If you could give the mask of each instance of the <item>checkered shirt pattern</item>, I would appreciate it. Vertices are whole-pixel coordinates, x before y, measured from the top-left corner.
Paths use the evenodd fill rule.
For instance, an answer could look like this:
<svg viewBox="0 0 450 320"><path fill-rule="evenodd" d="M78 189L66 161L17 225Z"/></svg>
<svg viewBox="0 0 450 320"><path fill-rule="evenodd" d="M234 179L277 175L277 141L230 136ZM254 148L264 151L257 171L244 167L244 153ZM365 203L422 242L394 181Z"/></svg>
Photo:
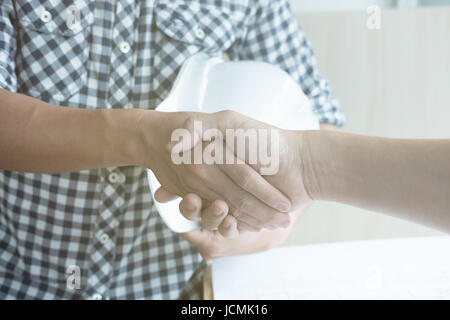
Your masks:
<svg viewBox="0 0 450 320"><path fill-rule="evenodd" d="M180 67L187 58L200 51L220 55L225 54L233 60L247 59L265 61L281 67L296 79L312 102L314 111L321 121L342 126L344 118L326 80L318 73L310 43L294 19L287 0L139 0L2 0L0 4L0 87L13 92L19 92L56 105L77 108L132 108L153 109L166 97ZM154 208L144 167L121 167L48 175L0 170L0 299L180 299L201 298L201 274L205 264L194 247L166 227ZM81 279L80 288L69 285L78 271Z"/></svg>

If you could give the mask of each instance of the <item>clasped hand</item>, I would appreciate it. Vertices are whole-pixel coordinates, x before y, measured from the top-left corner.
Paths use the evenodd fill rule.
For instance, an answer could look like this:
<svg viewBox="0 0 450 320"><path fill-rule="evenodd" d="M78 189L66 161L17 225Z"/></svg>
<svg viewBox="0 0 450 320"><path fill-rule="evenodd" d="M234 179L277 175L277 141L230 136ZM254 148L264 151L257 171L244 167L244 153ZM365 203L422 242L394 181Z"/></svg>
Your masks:
<svg viewBox="0 0 450 320"><path fill-rule="evenodd" d="M292 218L289 212L294 212L308 204L312 200L305 187L302 176L303 164L301 157L304 142L296 132L281 130L231 111L224 111L213 114L193 113L176 113L176 118L173 114L160 122L165 125L165 136L170 137L172 131L178 128L186 128L194 138L191 144L171 142L164 147L167 151L164 155L158 152L149 154L151 168L163 186L155 194L156 201L168 202L179 196L183 198L180 204L180 212L189 220L201 221L201 225L204 230L216 230L224 237L235 237L248 231L256 232L265 229L289 228ZM279 134L279 167L276 174L260 176L261 163L245 163L236 158L233 164L174 164L171 157L171 152L185 152L202 144L204 135L196 129L195 122L200 122L204 131L211 129L219 130L225 138L227 129L260 130L276 129ZM235 151L224 148L229 152L233 152L232 157L238 157ZM246 144L246 154L248 154L248 144Z"/></svg>

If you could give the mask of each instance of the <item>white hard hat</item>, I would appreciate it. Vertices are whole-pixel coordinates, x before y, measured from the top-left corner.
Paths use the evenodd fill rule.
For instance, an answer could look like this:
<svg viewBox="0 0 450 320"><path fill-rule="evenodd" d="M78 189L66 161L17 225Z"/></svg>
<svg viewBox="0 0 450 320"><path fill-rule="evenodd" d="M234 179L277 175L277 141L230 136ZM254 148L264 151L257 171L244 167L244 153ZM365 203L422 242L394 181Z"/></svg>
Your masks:
<svg viewBox="0 0 450 320"><path fill-rule="evenodd" d="M281 69L267 63L252 61L226 61L217 57L211 57L203 53L190 57L183 65L168 96L155 110L165 112L186 111L212 113L224 110L233 110L255 119L283 129L292 130L315 130L320 127L317 118L313 115L309 100L305 95L296 81ZM180 199L165 203L159 203L155 201L156 208L164 221L172 231L179 233L192 231L199 228L199 224L188 220L181 215L178 208ZM161 186L152 171L148 169L148 178L152 195Z"/></svg>

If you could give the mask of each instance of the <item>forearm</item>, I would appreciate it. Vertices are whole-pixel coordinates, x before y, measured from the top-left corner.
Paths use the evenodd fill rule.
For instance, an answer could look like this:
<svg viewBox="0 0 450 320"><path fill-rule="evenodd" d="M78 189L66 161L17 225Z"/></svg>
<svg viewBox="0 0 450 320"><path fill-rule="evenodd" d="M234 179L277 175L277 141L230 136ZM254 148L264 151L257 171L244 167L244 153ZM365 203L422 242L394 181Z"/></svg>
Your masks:
<svg viewBox="0 0 450 320"><path fill-rule="evenodd" d="M308 132L304 140L310 156L305 162L310 164L309 169L305 167L305 182L313 198L340 202L394 215L449 231L450 227L450 140L406 140L371 137L335 132L322 132Z"/></svg>
<svg viewBox="0 0 450 320"><path fill-rule="evenodd" d="M0 168L10 170L43 173L56 173L113 166L118 166L135 164L138 145L136 127L141 111L137 110L90 110L61 107L51 105L33 98L0 89Z"/></svg>

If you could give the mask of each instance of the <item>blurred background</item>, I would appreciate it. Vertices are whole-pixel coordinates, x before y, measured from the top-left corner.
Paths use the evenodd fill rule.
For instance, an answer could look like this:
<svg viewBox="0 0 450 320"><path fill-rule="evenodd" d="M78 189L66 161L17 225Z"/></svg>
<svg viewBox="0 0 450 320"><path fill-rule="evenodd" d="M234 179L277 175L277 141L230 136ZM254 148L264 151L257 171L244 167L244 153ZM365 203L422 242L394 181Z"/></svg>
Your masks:
<svg viewBox="0 0 450 320"><path fill-rule="evenodd" d="M450 138L450 1L446 0L396 0L339 0L291 0L292 7L300 24L310 39L316 54L319 69L331 82L334 92L341 102L347 117L345 131L364 134L403 138ZM382 238L425 236L439 235L440 233L422 226L380 214L335 203L315 203L299 220L286 244L287 245ZM381 7L380 29L367 29L367 7L375 4Z"/></svg>
<svg viewBox="0 0 450 320"><path fill-rule="evenodd" d="M290 0L292 7L295 11L310 12L332 12L341 11L364 10L371 5L376 5L382 8L402 8L409 7L411 8L423 6L439 6L450 5L450 0L313 0L315 1L307 0Z"/></svg>

